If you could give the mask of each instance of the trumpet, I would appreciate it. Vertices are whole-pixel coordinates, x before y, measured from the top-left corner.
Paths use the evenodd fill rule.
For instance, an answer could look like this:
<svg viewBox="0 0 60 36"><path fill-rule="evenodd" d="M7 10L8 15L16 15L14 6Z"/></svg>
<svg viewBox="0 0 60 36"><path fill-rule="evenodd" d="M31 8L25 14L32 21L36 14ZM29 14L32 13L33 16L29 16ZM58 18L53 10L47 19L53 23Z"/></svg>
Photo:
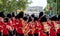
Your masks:
<svg viewBox="0 0 60 36"><path fill-rule="evenodd" d="M44 30L45 32L49 32L50 30L50 26L46 25L44 25Z"/></svg>
<svg viewBox="0 0 60 36"><path fill-rule="evenodd" d="M24 28L23 26L23 29L22 29L24 33L25 36L28 36L28 34L30 30L27 24Z"/></svg>

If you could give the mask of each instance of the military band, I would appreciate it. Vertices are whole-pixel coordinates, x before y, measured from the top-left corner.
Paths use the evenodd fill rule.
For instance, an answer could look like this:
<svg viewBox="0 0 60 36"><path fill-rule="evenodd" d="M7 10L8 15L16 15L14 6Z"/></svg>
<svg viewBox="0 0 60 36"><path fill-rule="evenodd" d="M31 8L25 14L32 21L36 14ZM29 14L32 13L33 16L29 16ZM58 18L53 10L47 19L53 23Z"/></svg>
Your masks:
<svg viewBox="0 0 60 36"><path fill-rule="evenodd" d="M49 17L42 12L39 13L39 17L38 17L33 14L31 15L25 14L25 17L23 12L22 10L19 14L15 15L14 12L10 13L5 16L3 12L0 12L0 36L60 36L60 15L57 16L55 15L51 17ZM28 15L28 16L27 17L27 15Z"/></svg>

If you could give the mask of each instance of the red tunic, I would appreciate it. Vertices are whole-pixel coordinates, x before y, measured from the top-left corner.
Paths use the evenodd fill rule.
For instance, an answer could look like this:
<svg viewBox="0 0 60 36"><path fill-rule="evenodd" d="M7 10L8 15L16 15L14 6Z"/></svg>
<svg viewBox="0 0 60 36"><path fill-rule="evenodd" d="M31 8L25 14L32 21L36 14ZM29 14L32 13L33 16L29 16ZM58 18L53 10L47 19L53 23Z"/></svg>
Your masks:
<svg viewBox="0 0 60 36"><path fill-rule="evenodd" d="M41 30L44 30L44 26L41 24L40 20L37 20L38 24L39 23Z"/></svg>
<svg viewBox="0 0 60 36"><path fill-rule="evenodd" d="M57 33L60 34L60 25L59 27L57 30ZM60 22L59 20L57 23L59 26L60 24Z"/></svg>
<svg viewBox="0 0 60 36"><path fill-rule="evenodd" d="M35 28L34 34L37 34L38 33L38 29Z"/></svg>
<svg viewBox="0 0 60 36"><path fill-rule="evenodd" d="M0 33L2 29L3 29L1 23L0 21Z"/></svg>
<svg viewBox="0 0 60 36"><path fill-rule="evenodd" d="M16 22L17 24L16 20L13 20L12 18L12 25L15 30L16 28Z"/></svg>
<svg viewBox="0 0 60 36"><path fill-rule="evenodd" d="M16 29L17 33L22 34L24 34L22 30L23 29L21 29L17 27L17 31Z"/></svg>
<svg viewBox="0 0 60 36"><path fill-rule="evenodd" d="M3 29L4 22L0 22L0 27L1 25L0 30L1 33L2 31L4 28Z"/></svg>
<svg viewBox="0 0 60 36"><path fill-rule="evenodd" d="M2 25L0 25L4 28L2 28L3 32L3 35L7 35L8 33L8 31L4 22L1 22Z"/></svg>
<svg viewBox="0 0 60 36"><path fill-rule="evenodd" d="M55 22L58 24L60 24L60 21Z"/></svg>
<svg viewBox="0 0 60 36"><path fill-rule="evenodd" d="M57 31L58 34L60 34L60 27Z"/></svg>
<svg viewBox="0 0 60 36"><path fill-rule="evenodd" d="M24 34L22 30L23 24L22 26L22 22L21 19L17 25L17 30L16 28L17 33L22 34Z"/></svg>
<svg viewBox="0 0 60 36"><path fill-rule="evenodd" d="M35 34L39 32L37 31L40 30L36 28L40 28L41 30L42 26L41 25L37 25L36 23L35 28L34 34L35 32Z"/></svg>
<svg viewBox="0 0 60 36"><path fill-rule="evenodd" d="M16 25L16 21L14 20L10 20L9 22L8 20L8 25L15 29Z"/></svg>
<svg viewBox="0 0 60 36"><path fill-rule="evenodd" d="M38 23L41 24L40 20L37 20Z"/></svg>
<svg viewBox="0 0 60 36"><path fill-rule="evenodd" d="M29 34L32 34L32 25L29 25L30 30Z"/></svg>
<svg viewBox="0 0 60 36"><path fill-rule="evenodd" d="M20 26L18 27L23 27L22 20L20 20L18 25Z"/></svg>
<svg viewBox="0 0 60 36"><path fill-rule="evenodd" d="M39 36L48 36L41 30L39 30Z"/></svg>
<svg viewBox="0 0 60 36"><path fill-rule="evenodd" d="M10 25L11 27L12 23L12 20L10 20L9 22L8 20L8 25Z"/></svg>
<svg viewBox="0 0 60 36"><path fill-rule="evenodd" d="M47 24L51 27L50 30L50 36L56 36L56 32L54 28L54 24L53 21L50 25L49 23Z"/></svg>
<svg viewBox="0 0 60 36"><path fill-rule="evenodd" d="M56 31L52 30L54 29L52 27L50 30L50 36L56 36Z"/></svg>
<svg viewBox="0 0 60 36"><path fill-rule="evenodd" d="M9 23L8 24L11 28L12 30L13 28L12 20L11 20L7 22ZM10 30L10 29L9 28L9 30Z"/></svg>
<svg viewBox="0 0 60 36"><path fill-rule="evenodd" d="M7 31L6 25L2 26L4 27L3 30L3 35L7 35L8 33L8 29Z"/></svg>
<svg viewBox="0 0 60 36"><path fill-rule="evenodd" d="M48 23L47 21L47 23L52 29L54 26L54 24L52 23Z"/></svg>
<svg viewBox="0 0 60 36"><path fill-rule="evenodd" d="M16 23L16 19L11 19L13 20L11 21Z"/></svg>
<svg viewBox="0 0 60 36"><path fill-rule="evenodd" d="M2 29L0 26L0 32L2 32L3 27Z"/></svg>

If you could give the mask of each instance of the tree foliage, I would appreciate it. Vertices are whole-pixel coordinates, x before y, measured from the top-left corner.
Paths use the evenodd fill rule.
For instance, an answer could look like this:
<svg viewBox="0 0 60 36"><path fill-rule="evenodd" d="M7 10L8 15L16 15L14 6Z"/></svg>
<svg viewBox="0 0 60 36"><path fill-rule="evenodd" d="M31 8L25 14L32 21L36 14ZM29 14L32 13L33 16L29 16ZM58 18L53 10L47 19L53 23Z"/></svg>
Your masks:
<svg viewBox="0 0 60 36"><path fill-rule="evenodd" d="M54 15L55 13L58 14L60 13L60 0L47 0L48 3L47 6L45 9L47 8L48 6L48 10L51 5L53 9L54 13L55 11ZM48 5L49 3L50 5L49 7ZM46 11L47 10L45 10L45 11Z"/></svg>
<svg viewBox="0 0 60 36"><path fill-rule="evenodd" d="M18 10L16 9L25 10L29 3L30 5L31 1L28 2L28 0L0 0L0 11L11 12Z"/></svg>

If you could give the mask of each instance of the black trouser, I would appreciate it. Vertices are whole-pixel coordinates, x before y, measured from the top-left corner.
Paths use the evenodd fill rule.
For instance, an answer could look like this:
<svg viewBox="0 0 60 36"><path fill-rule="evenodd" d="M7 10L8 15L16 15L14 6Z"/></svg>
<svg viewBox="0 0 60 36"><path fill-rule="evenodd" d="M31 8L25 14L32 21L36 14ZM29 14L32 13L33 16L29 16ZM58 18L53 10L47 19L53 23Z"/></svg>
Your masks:
<svg viewBox="0 0 60 36"><path fill-rule="evenodd" d="M44 33L48 35L46 36L49 36L49 32L45 32Z"/></svg>
<svg viewBox="0 0 60 36"><path fill-rule="evenodd" d="M33 34L28 34L29 36L33 36Z"/></svg>
<svg viewBox="0 0 60 36"><path fill-rule="evenodd" d="M38 33L34 33L34 36L39 36Z"/></svg>
<svg viewBox="0 0 60 36"><path fill-rule="evenodd" d="M0 36L2 36L2 33L0 31Z"/></svg>
<svg viewBox="0 0 60 36"><path fill-rule="evenodd" d="M13 36L13 31L9 31L9 36Z"/></svg>
<svg viewBox="0 0 60 36"><path fill-rule="evenodd" d="M9 36L17 35L16 34L16 30L12 30L14 31L9 31Z"/></svg>
<svg viewBox="0 0 60 36"><path fill-rule="evenodd" d="M16 30L14 28L13 35L16 35Z"/></svg>
<svg viewBox="0 0 60 36"><path fill-rule="evenodd" d="M8 36L8 34L4 35L3 33L3 36Z"/></svg>
<svg viewBox="0 0 60 36"><path fill-rule="evenodd" d="M60 34L57 33L57 36L60 36Z"/></svg>
<svg viewBox="0 0 60 36"><path fill-rule="evenodd" d="M24 34L22 34L16 33L16 36L24 36Z"/></svg>

